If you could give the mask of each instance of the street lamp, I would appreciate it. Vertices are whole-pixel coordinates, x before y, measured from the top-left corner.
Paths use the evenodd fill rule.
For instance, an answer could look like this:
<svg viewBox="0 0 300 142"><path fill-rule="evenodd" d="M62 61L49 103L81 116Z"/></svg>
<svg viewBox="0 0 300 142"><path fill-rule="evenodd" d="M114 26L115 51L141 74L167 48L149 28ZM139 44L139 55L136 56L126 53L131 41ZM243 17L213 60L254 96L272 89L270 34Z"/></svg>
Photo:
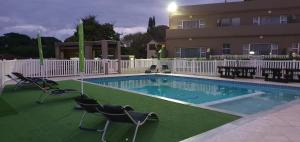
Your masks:
<svg viewBox="0 0 300 142"><path fill-rule="evenodd" d="M169 19L169 27L171 27L171 18L173 14L174 16L177 12L178 6L176 3L177 2L173 2L169 3L169 5L167 6L167 10L169 14L168 13Z"/></svg>
<svg viewBox="0 0 300 142"><path fill-rule="evenodd" d="M172 2L168 5L167 10L169 13L173 13L177 12L178 7L176 3L177 2Z"/></svg>

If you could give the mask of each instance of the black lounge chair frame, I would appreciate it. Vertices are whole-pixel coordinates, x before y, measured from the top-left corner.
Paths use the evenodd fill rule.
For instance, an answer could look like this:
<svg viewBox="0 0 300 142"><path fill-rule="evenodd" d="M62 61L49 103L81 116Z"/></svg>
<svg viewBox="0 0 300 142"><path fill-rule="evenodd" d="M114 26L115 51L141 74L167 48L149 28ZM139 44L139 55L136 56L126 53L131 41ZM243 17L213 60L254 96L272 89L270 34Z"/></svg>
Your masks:
<svg viewBox="0 0 300 142"><path fill-rule="evenodd" d="M145 71L145 73L158 73L157 65L151 65L150 68Z"/></svg>
<svg viewBox="0 0 300 142"><path fill-rule="evenodd" d="M88 114L100 115L103 116L96 108L100 107L104 107L102 105L97 102L97 100L90 98L86 95L85 94L75 98L75 102L82 107L84 111L81 116L81 118L79 124L79 129L87 131L93 131L102 132L105 130L103 129L91 128L87 127L84 125L84 121L86 118ZM130 111L134 111L132 110L134 109L129 106L123 106L126 110Z"/></svg>
<svg viewBox="0 0 300 142"><path fill-rule="evenodd" d="M134 134L132 140L132 142L135 142L136 137L138 130L138 128L142 125L148 120L158 120L158 116L154 113L152 112L148 113L144 113L132 111L128 111L124 108L119 106L105 106L105 105L101 108L97 108L99 112L101 112L107 119L102 135L101 140L104 142L106 142L105 137L108 127L111 122L130 123L135 125L135 129Z"/></svg>
<svg viewBox="0 0 300 142"><path fill-rule="evenodd" d="M5 75L8 77L13 80L17 83L15 89L22 87L26 85L33 85L32 81L33 82L40 83L43 83L44 88L46 85L53 86L58 85L58 83L52 80L47 79L43 78L35 77L26 77L22 74L17 72L12 72L13 75L17 77L18 78L13 78L13 77L9 75Z"/></svg>
<svg viewBox="0 0 300 142"><path fill-rule="evenodd" d="M171 71L168 66L169 65L162 65L161 72L166 73L171 73Z"/></svg>
<svg viewBox="0 0 300 142"><path fill-rule="evenodd" d="M50 85L46 82L42 83L44 84L42 87L39 83L32 80L28 78L26 78L26 80L33 84L37 87L42 90L42 93L41 94L36 102L39 104L40 104L44 103L45 99L49 96L62 96L66 94L76 93L80 93L80 91L73 89L61 89L57 87L54 87ZM45 85L45 87L43 86Z"/></svg>

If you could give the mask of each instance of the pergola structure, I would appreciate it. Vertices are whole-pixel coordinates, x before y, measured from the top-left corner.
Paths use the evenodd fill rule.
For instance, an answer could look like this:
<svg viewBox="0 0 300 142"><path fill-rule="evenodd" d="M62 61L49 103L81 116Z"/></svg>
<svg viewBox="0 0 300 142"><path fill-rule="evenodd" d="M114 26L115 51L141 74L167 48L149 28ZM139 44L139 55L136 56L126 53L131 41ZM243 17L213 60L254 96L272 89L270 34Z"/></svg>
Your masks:
<svg viewBox="0 0 300 142"><path fill-rule="evenodd" d="M88 59L100 58L103 59L121 59L121 46L120 41L110 40L103 40L99 41L86 41L84 45L85 47L85 58ZM76 57L78 57L78 53L79 51L78 46L78 42L65 42L61 43L57 43L55 46L55 55L56 59L68 59Z"/></svg>

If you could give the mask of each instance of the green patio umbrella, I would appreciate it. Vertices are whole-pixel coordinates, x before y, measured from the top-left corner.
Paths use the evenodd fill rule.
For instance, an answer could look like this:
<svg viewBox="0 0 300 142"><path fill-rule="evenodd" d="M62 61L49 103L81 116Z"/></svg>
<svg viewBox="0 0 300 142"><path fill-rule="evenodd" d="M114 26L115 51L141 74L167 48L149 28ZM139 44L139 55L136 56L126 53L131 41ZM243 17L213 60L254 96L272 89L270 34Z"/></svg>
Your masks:
<svg viewBox="0 0 300 142"><path fill-rule="evenodd" d="M40 65L40 70L43 78L44 76L45 78L43 71L44 60L43 55L42 42L40 34L40 31L37 35L37 40L39 53Z"/></svg>
<svg viewBox="0 0 300 142"><path fill-rule="evenodd" d="M162 47L159 51L159 59L166 57L165 56L165 47Z"/></svg>
<svg viewBox="0 0 300 142"><path fill-rule="evenodd" d="M42 42L40 34L40 31L37 35L38 46L39 52L40 65L42 66L44 64L43 51L42 46Z"/></svg>
<svg viewBox="0 0 300 142"><path fill-rule="evenodd" d="M84 34L83 23L81 19L78 27L79 44L79 68L81 79L81 95L83 95L84 94L83 89L83 77L85 70L84 51Z"/></svg>

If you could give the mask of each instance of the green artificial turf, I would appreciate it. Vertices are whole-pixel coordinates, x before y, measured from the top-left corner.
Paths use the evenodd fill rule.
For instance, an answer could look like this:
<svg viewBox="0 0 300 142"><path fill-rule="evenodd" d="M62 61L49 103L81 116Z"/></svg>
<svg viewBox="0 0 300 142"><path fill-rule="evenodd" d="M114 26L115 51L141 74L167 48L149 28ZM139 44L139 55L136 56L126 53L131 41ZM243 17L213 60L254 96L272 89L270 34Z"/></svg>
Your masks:
<svg viewBox="0 0 300 142"><path fill-rule="evenodd" d="M75 105L73 98L79 94L73 94L60 97L48 97L44 104L41 105L34 103L41 92L37 89L33 88L25 88L14 91L13 86L7 86L4 90L1 98L5 100L10 105L18 112L16 115L8 115L0 118L0 136L1 142L86 142L98 142L101 136L99 132L91 132L79 130L78 125L82 111L78 111L73 109ZM239 117L231 115L193 107L146 96L130 93L89 84L85 84L85 92L91 97L98 99L103 104L110 104L131 105L136 111L147 112L156 112L159 116L159 122L150 122L140 127L136 141L139 142L176 142L220 126L231 121L238 119ZM130 124L112 123L108 129L107 138L108 142L122 142L132 138L134 127ZM88 126L94 126L103 127L105 120L101 115L97 116L91 115L86 120ZM75 81L63 81L59 83L61 88L80 88L80 83Z"/></svg>
<svg viewBox="0 0 300 142"><path fill-rule="evenodd" d="M5 101L0 97L0 117L9 115L14 114L15 114L18 112Z"/></svg>

